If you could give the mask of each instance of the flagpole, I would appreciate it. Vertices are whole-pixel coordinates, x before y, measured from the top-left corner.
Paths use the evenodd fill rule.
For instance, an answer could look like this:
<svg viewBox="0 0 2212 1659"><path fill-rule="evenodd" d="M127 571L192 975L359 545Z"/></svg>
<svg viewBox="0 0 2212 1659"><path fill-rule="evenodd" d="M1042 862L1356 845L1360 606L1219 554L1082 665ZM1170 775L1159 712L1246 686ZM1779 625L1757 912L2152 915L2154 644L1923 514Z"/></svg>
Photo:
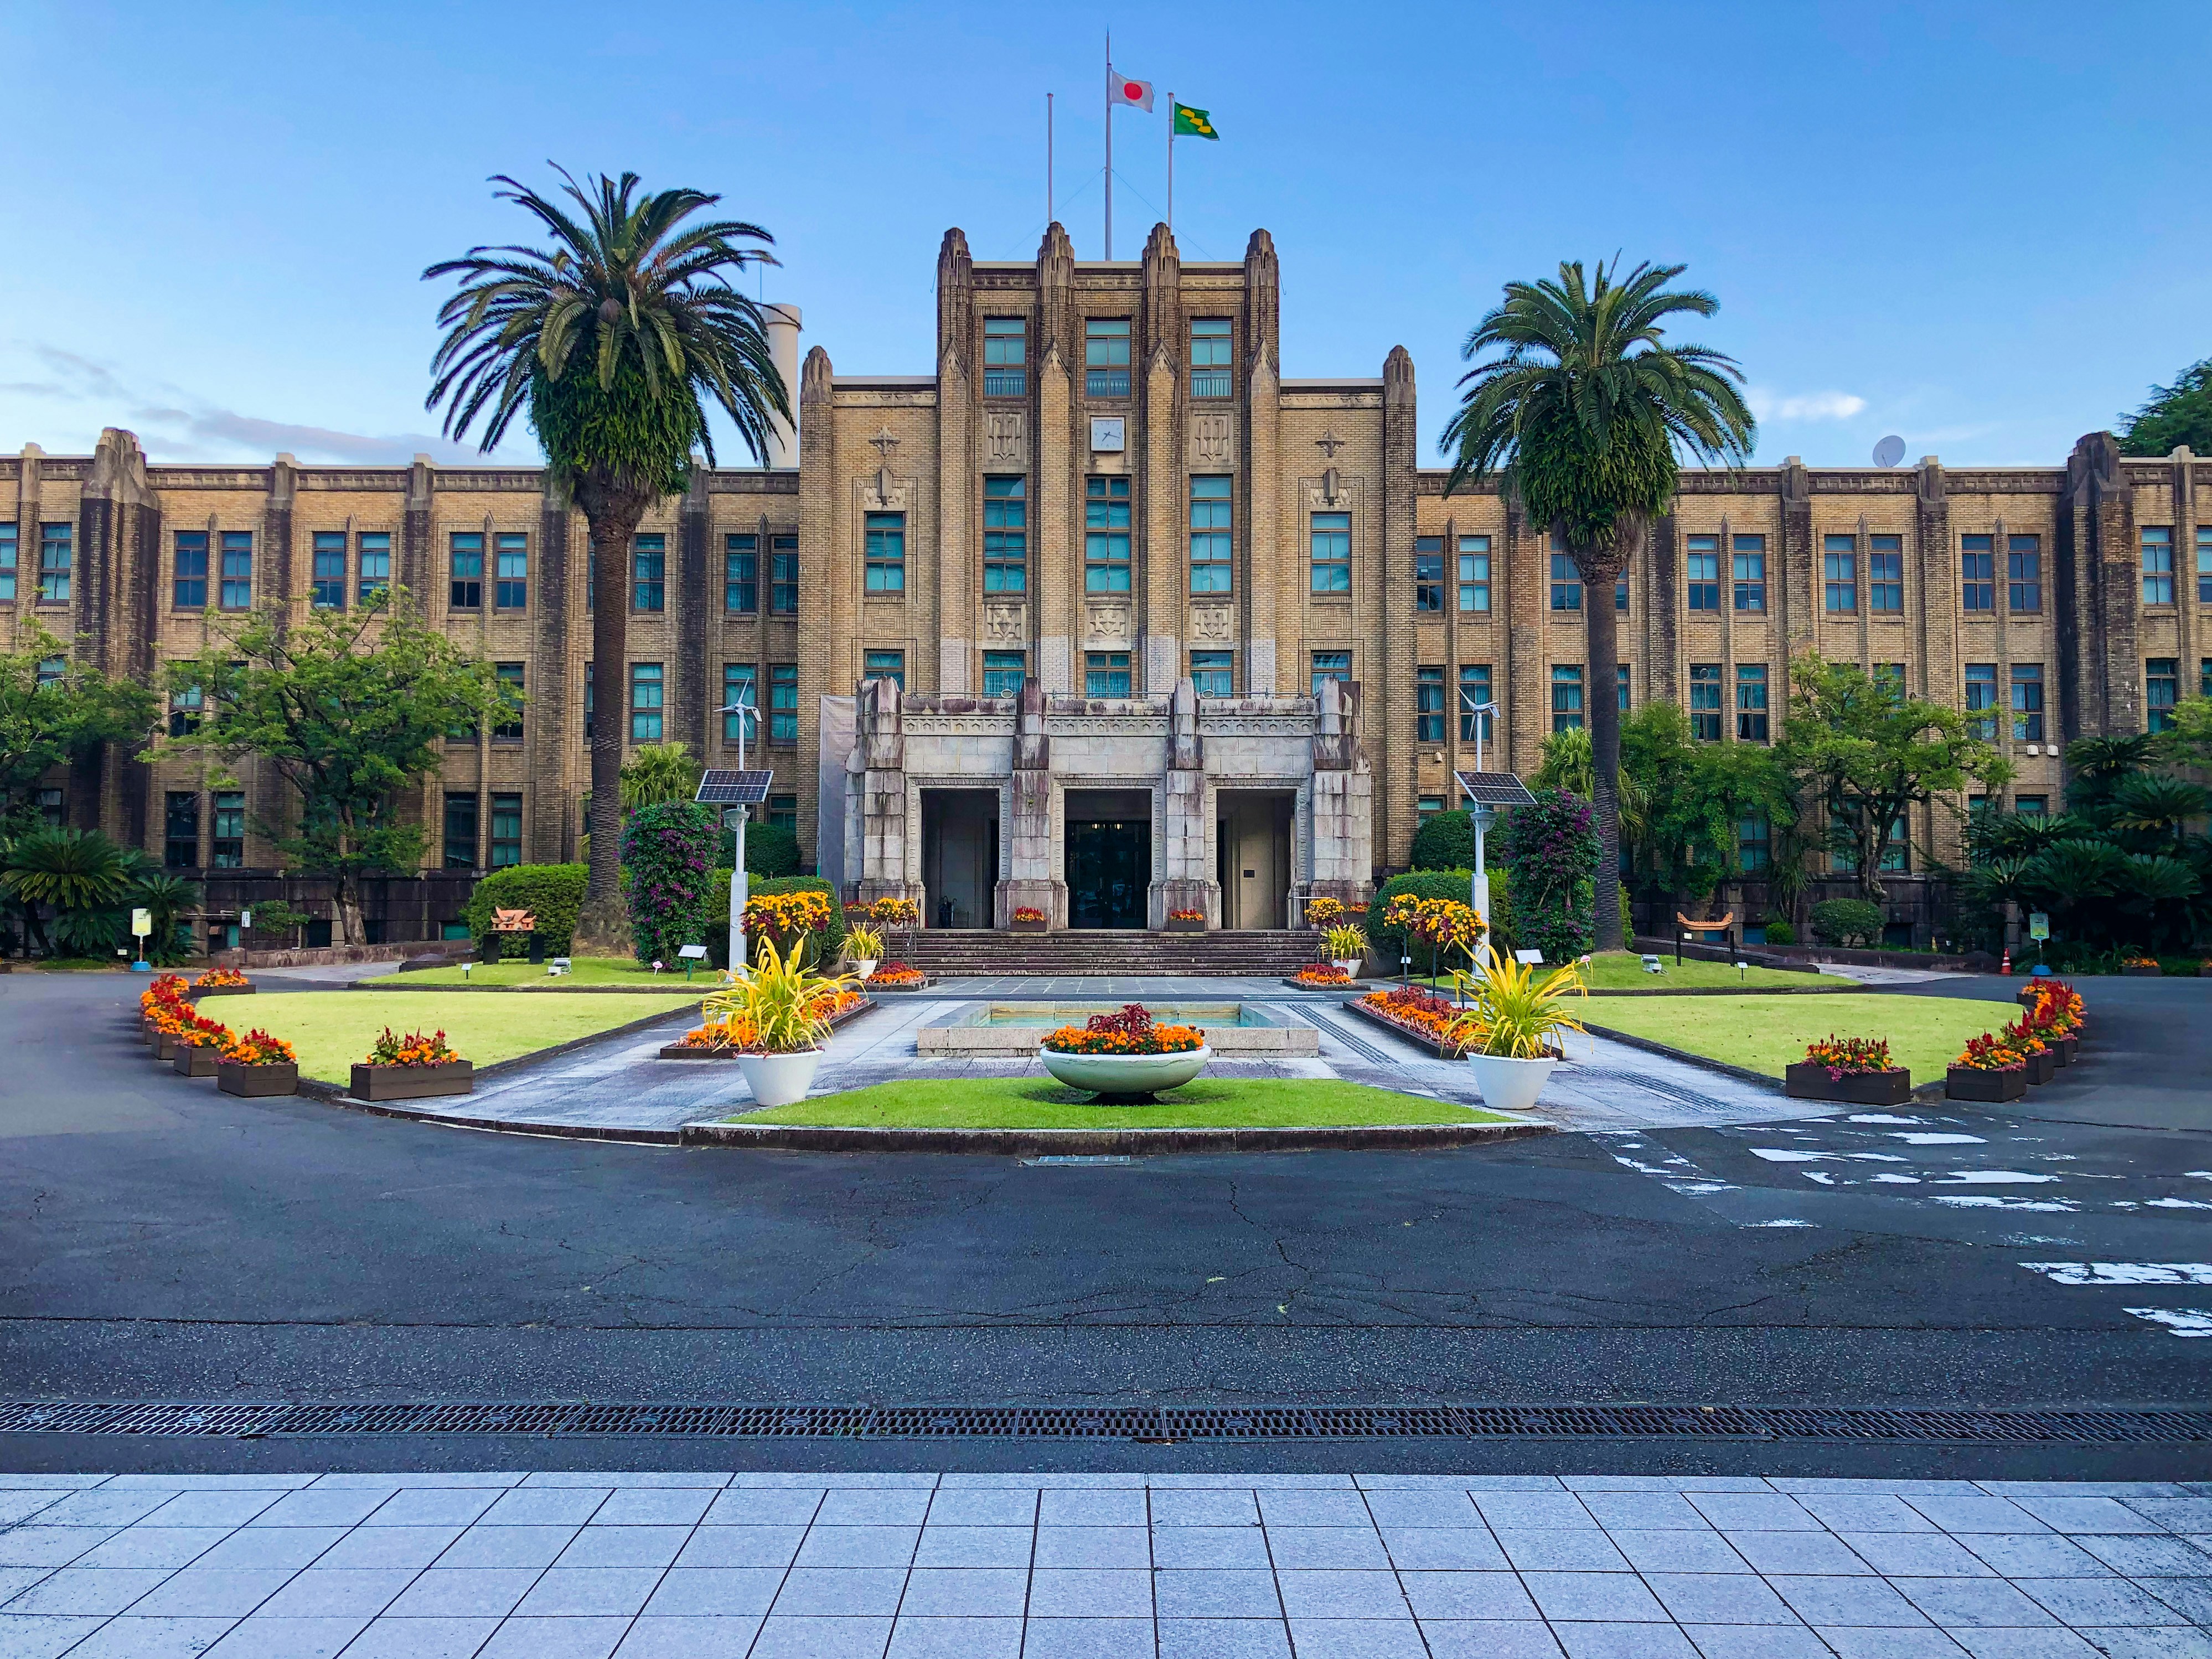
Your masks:
<svg viewBox="0 0 2212 1659"><path fill-rule="evenodd" d="M1047 97L1048 126L1048 225L1052 222L1054 216L1054 143L1053 127L1054 94L1048 91Z"/></svg>
<svg viewBox="0 0 2212 1659"><path fill-rule="evenodd" d="M1167 223L1171 234L1173 230L1173 164L1176 103L1171 92L1167 95L1170 106L1170 118L1168 123L1167 185Z"/></svg>
<svg viewBox="0 0 2212 1659"><path fill-rule="evenodd" d="M1111 63L1110 33L1109 28L1106 36L1105 163L1103 258L1110 263L1112 246L1112 167L1111 120L1114 102L1113 76Z"/></svg>

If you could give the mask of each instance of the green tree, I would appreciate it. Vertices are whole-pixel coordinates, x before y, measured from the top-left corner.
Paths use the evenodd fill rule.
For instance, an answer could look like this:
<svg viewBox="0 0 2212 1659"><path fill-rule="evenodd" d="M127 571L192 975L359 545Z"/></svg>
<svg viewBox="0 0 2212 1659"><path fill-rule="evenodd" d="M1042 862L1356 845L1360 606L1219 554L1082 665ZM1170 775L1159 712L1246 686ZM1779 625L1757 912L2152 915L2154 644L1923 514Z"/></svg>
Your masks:
<svg viewBox="0 0 2212 1659"><path fill-rule="evenodd" d="M2185 446L2199 455L2212 453L2212 358L2192 363L2170 386L2153 386L2150 398L2124 421L2118 436L2122 453L2135 457L2164 457L2178 447Z"/></svg>
<svg viewBox="0 0 2212 1659"><path fill-rule="evenodd" d="M692 802L704 769L682 740L640 744L620 769L621 803L631 813L648 805Z"/></svg>
<svg viewBox="0 0 2212 1659"><path fill-rule="evenodd" d="M359 879L365 872L410 869L420 864L422 827L401 817L398 797L439 764L438 742L451 730L512 720L516 704L489 661L471 656L424 623L403 590L388 589L356 610L313 611L300 621L273 605L228 627L198 659L171 665L172 685L200 687L204 706L198 729L164 739L161 750L202 751L232 760L252 755L268 761L297 796L297 820L273 813L261 825L292 867L328 872L336 878L337 920L343 944L362 939Z"/></svg>
<svg viewBox="0 0 2212 1659"><path fill-rule="evenodd" d="M601 678L603 712L592 738L589 887L580 935L603 946L622 945L626 928L618 887L623 738L618 677L625 662L631 540L644 514L658 499L684 489L694 449L716 459L704 401L711 395L755 458L765 455L771 420L790 420L790 395L771 359L763 308L727 280L749 263L769 263L767 231L738 220L686 223L721 198L688 188L641 192L636 174L597 178L589 194L562 171L564 206L501 175L497 198L520 205L550 234L552 247L480 246L426 270L425 280L457 276L460 285L438 314L447 331L433 360L428 408L446 404L445 433L459 440L482 418L481 448L492 450L521 413L543 445L552 483L569 492L587 521L592 550L592 661L610 669Z"/></svg>
<svg viewBox="0 0 2212 1659"><path fill-rule="evenodd" d="M1624 828L1638 877L1656 888L1702 902L1723 884L1760 873L1772 883L1777 845L1795 824L1795 802L1788 775L1770 747L1754 743L1700 743L1692 738L1686 715L1674 703L1648 703L1623 725L1622 767L1624 799L1632 787L1644 802L1634 834L1627 833L1629 819L1624 811ZM1755 872L1743 868L1741 826L1753 819L1767 823L1767 869Z"/></svg>
<svg viewBox="0 0 2212 1659"><path fill-rule="evenodd" d="M1611 596L1621 570L1647 544L1650 524L1674 499L1682 454L1709 463L1748 459L1756 424L1739 388L1742 375L1732 358L1701 345L1662 343L1667 319L1680 313L1709 317L1718 307L1712 295L1666 287L1685 267L1642 264L1620 279L1617 261L1587 276L1580 262L1562 263L1557 280L1507 283L1503 302L1478 322L1462 346L1462 358L1478 362L1462 380L1463 397L1444 433L1441 447L1455 459L1445 491L1496 475L1519 499L1531 523L1547 530L1571 555L1583 584L1587 702L1594 746L1597 878L1609 886L1620 855L1620 725L1617 700L1617 620ZM1619 949L1623 940L1616 906L1596 906L1597 948Z"/></svg>
<svg viewBox="0 0 2212 1659"><path fill-rule="evenodd" d="M37 791L49 769L71 762L106 743L131 743L148 738L157 717L158 703L152 690L129 680L110 679L93 667L69 661L64 642L41 626L34 617L19 623L17 650L0 654L0 842L38 825Z"/></svg>
<svg viewBox="0 0 2212 1659"><path fill-rule="evenodd" d="M40 917L40 906L49 906L55 911L55 942L72 954L88 954L112 943L113 922L102 922L130 893L138 869L137 857L96 830L40 827L15 836L0 859L0 890L18 905L24 920L26 939L52 950Z"/></svg>
<svg viewBox="0 0 2212 1659"><path fill-rule="evenodd" d="M1817 803L1826 812L1831 847L1852 857L1862 896L1876 902L1882 896L1881 867L1893 842L1897 820L1911 805L1956 795L1971 782L1992 789L2010 780L2013 769L1990 744L1973 735L1960 710L1901 695L1893 684L1874 680L1855 665L1828 663L1814 652L1793 661L1789 720L1774 755L1807 804Z"/></svg>

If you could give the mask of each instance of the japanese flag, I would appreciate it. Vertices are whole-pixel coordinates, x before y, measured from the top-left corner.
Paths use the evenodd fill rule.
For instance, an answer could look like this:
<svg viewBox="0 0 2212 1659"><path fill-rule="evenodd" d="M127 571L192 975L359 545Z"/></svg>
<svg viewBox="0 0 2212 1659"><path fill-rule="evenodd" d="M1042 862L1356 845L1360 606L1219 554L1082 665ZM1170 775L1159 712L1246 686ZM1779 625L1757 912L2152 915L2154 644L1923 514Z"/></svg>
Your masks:
<svg viewBox="0 0 2212 1659"><path fill-rule="evenodd" d="M1153 106L1153 89L1152 82L1124 76L1109 67L1109 100L1113 104L1136 106L1150 113Z"/></svg>

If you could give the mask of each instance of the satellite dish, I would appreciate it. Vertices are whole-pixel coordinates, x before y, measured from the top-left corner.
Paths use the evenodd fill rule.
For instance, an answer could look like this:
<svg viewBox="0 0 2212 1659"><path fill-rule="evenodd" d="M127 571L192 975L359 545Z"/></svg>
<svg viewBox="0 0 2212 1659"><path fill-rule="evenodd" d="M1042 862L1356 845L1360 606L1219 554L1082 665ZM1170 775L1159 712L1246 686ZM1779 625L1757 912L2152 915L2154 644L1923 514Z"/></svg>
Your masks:
<svg viewBox="0 0 2212 1659"><path fill-rule="evenodd" d="M1905 441L1900 435L1890 434L1881 438L1875 447L1872 459L1875 465L1886 468L1897 465L1904 457L1905 447Z"/></svg>

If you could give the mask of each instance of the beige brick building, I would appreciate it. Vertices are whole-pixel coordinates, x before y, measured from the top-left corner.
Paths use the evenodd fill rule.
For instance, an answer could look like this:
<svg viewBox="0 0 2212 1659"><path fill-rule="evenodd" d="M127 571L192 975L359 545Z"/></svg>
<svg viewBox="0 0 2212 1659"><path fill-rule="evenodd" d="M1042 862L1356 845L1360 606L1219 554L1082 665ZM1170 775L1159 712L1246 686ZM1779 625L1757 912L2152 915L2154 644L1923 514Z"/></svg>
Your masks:
<svg viewBox="0 0 2212 1659"><path fill-rule="evenodd" d="M527 699L520 725L452 744L419 801L433 867L459 872L578 855L587 699L637 741L680 738L716 763L733 759L735 728L714 711L743 690L763 709L773 819L788 823L828 872L867 892L919 892L934 921L988 927L1031 904L1065 925L1159 925L1170 908L1201 908L1218 926L1285 926L1304 894L1358 890L1376 870L1404 864L1421 813L1454 804L1451 772L1474 764L1466 701L1501 703L1490 752L1527 771L1554 726L1583 719L1583 607L1620 605L1629 703L1673 700L1712 741L1770 741L1782 727L1789 658L1808 648L1903 677L1911 691L1977 711L2018 768L2017 799L2059 805L2059 744L2081 733L2141 731L2212 675L2212 462L2124 459L2102 432L2046 468L1764 468L1696 473L1617 595L1591 595L1492 488L1445 497L1443 471L1419 465L1414 364L1400 347L1373 377L1285 378L1279 353L1281 281L1271 239L1255 231L1242 263L1185 263L1161 226L1137 262L1079 263L1055 225L1032 264L975 263L956 229L939 252L936 373L918 378L838 374L818 347L805 361L796 470L703 470L641 529L626 665L592 684L583 522L528 468L149 465L131 434L111 429L92 457L0 459L0 630L33 616L112 672L147 677L202 647L224 613L268 602L352 605L380 581L402 582L453 637L501 665ZM140 844L178 869L251 872L272 860L255 824L283 806L271 780L111 754L51 781L50 811ZM1951 815L1911 825L1917 859L1952 845Z"/></svg>

